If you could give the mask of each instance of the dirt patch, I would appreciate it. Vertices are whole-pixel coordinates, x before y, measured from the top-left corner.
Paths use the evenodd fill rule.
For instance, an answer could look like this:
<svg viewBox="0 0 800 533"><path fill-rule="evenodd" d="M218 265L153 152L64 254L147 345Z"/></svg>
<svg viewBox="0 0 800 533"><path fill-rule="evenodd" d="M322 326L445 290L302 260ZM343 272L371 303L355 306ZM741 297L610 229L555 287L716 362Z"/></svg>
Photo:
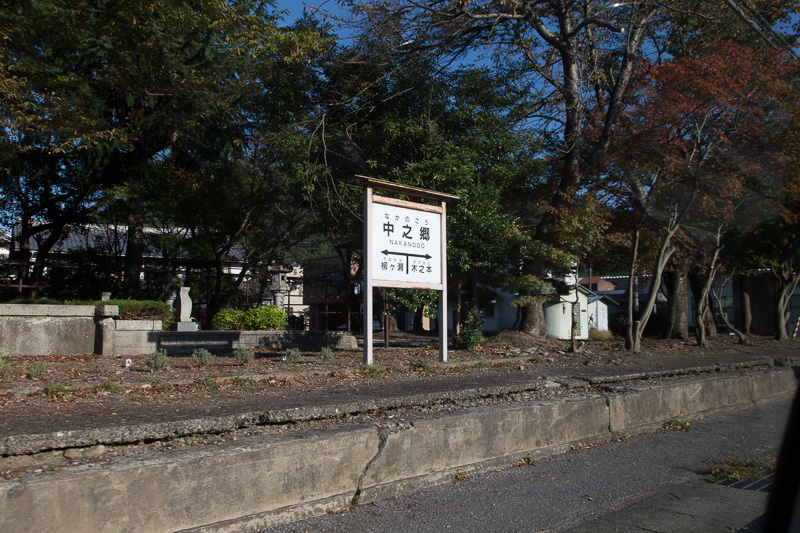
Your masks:
<svg viewBox="0 0 800 533"><path fill-rule="evenodd" d="M87 355L5 356L0 370L0 409L21 402L27 404L77 402L174 402L182 399L213 396L240 397L265 391L323 387L327 384L350 384L366 380L414 379L422 376L502 372L522 363L527 365L528 371L542 374L592 374L591 370L604 371L611 367L620 372L682 365L687 366L717 363L714 354L737 353L765 354L776 351L796 351L798 344L791 341L779 342L769 338L752 338L749 346L739 345L733 337L720 335L711 339L709 349L702 349L693 341L645 339L642 352L636 354L625 351L621 340L603 341L586 341L578 353L571 353L567 342L549 339L536 339L522 332L506 331L487 339L473 350L450 350L448 364L438 363L438 338L402 336L404 340L415 339L415 345L403 347L375 348L373 366L362 365L362 351L336 351L327 357L318 352L306 352L295 362L284 353L256 349L254 360L247 364L240 364L230 352L217 352L215 361L201 366L188 356L169 356L167 368L155 372L146 363L147 354L124 358Z"/></svg>
<svg viewBox="0 0 800 533"><path fill-rule="evenodd" d="M153 372L145 363L146 354L128 358L89 356L6 356L0 374L0 438L61 432L84 432L109 427L112 432L179 421L210 421L269 411L308 409L331 403L353 405L372 399L432 394L451 398L451 392L553 379L564 385L557 393L544 387L539 391L464 399L468 405L527 400L538 394L597 394L592 377L617 376L627 380L639 373L668 374L676 369L731 368L756 359L769 366L775 357L789 357L800 363L799 343L752 337L750 345L741 346L730 336L713 337L707 350L690 341L645 339L642 353L624 352L622 341L586 342L579 353L569 352L567 342L535 338L519 332L505 332L487 339L473 350L450 350L448 363L438 363L438 338L402 336L414 343L406 347L374 348L374 365L362 365L362 351L336 351L329 357L317 352L304 352L299 361L284 360L285 353L258 350L252 363L240 364L230 352L217 352L216 360L202 367L187 356L170 356L167 368ZM124 446L95 447L73 446L68 456L61 452L31 454L27 459L3 459L0 463L0 475L11 480L19 471L38 472L95 463L99 455L107 457L149 449L170 452L197 445L214 445L265 432L293 432L315 424L368 423L386 413L358 410L318 421L267 423L256 421L229 424L232 430L200 430L155 437L136 437ZM460 407L459 400L401 408L389 416L403 416L405 410L436 412Z"/></svg>

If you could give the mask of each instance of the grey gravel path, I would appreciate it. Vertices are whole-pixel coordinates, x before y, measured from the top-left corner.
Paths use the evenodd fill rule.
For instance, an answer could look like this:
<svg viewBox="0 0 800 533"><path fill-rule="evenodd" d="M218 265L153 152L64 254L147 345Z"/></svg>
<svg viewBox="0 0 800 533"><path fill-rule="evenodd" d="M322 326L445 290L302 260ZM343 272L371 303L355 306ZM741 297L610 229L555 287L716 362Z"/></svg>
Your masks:
<svg viewBox="0 0 800 533"><path fill-rule="evenodd" d="M437 487L413 492L397 498L361 505L350 510L266 530L270 532L310 531L315 532L349 531L393 533L457 531L482 533L503 532L569 531L573 532L640 531L686 532L691 531L752 531L764 509L767 495L764 491L749 491L709 484L701 474L708 468L705 461L732 453L777 455L790 405L789 399L732 414L693 422L688 432L664 431L627 438L591 448L538 459L535 466L517 466Z"/></svg>

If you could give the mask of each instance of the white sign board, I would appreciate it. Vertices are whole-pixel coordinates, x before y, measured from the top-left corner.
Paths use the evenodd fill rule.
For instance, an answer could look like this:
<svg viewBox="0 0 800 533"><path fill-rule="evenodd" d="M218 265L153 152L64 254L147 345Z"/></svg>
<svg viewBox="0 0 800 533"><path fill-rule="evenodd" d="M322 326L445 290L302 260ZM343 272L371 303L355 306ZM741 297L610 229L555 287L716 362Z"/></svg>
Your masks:
<svg viewBox="0 0 800 533"><path fill-rule="evenodd" d="M440 346L440 361L447 361L447 274L446 251L446 201L459 197L432 191L356 175L355 184L365 187L364 204L364 323L370 324L373 317L373 287L384 287L435 290L439 292L438 323ZM422 204L373 194L373 188L405 195L438 201L439 205ZM373 364L373 337L368 330L364 337L364 364ZM389 332L384 332L387 347Z"/></svg>
<svg viewBox="0 0 800 533"><path fill-rule="evenodd" d="M416 286L427 285L439 286L442 282L441 213L380 203L376 197L373 209L371 239L370 247L372 251L370 269L372 278L378 286L383 281L409 283Z"/></svg>

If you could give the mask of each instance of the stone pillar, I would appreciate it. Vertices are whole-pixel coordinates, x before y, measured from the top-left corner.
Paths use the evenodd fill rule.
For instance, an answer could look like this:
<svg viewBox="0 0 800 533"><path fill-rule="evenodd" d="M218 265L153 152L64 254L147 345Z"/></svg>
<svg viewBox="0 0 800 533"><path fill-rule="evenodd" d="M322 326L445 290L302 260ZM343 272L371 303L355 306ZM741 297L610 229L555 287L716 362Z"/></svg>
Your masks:
<svg viewBox="0 0 800 533"><path fill-rule="evenodd" d="M94 354L104 356L111 356L115 355L115 342L116 327L114 317L119 315L118 306L106 305L100 305L95 308L95 345Z"/></svg>
<svg viewBox="0 0 800 533"><path fill-rule="evenodd" d="M197 328L195 324L191 319L192 302L189 293L190 287L181 287L179 296L177 302L177 308L178 314L175 326L176 331L195 331Z"/></svg>

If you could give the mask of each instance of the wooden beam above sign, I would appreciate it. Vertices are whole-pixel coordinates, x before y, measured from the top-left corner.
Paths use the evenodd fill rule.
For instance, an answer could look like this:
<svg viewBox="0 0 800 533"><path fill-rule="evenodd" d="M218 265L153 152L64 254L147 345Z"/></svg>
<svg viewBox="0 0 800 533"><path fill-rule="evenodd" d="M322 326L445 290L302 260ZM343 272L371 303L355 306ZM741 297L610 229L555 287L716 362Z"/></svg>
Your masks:
<svg viewBox="0 0 800 533"><path fill-rule="evenodd" d="M356 175L354 179L350 181L351 184L367 188L371 188L401 194L443 202L459 199L458 196L421 188L417 187L404 185L379 179Z"/></svg>

